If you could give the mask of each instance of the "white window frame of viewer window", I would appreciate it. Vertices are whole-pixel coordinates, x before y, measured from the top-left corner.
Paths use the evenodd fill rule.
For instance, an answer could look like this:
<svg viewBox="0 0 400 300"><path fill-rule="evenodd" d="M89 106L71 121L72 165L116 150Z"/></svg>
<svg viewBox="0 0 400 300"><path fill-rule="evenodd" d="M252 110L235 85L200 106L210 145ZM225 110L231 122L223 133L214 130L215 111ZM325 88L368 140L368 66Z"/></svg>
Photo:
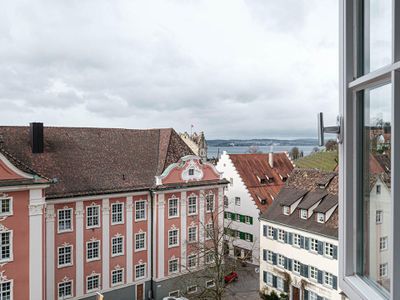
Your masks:
<svg viewBox="0 0 400 300"><path fill-rule="evenodd" d="M120 285L124 283L124 269L122 268L118 269L115 269L111 271L111 286L116 286ZM118 279L121 278L121 281L114 281L114 279Z"/></svg>
<svg viewBox="0 0 400 300"><path fill-rule="evenodd" d="M116 202L111 204L111 224L113 225L120 224L124 224L124 203L118 202Z"/></svg>
<svg viewBox="0 0 400 300"><path fill-rule="evenodd" d="M95 228L99 228L101 223L100 218L100 205L88 205L90 206L86 206L86 228L88 229ZM90 215L89 213L90 210Z"/></svg>
<svg viewBox="0 0 400 300"><path fill-rule="evenodd" d="M1 231L0 234L0 263L12 261L13 259L13 232L12 230L9 230L5 231ZM4 244L3 243L3 235L8 235L8 243ZM4 253L8 253L8 257L7 255L4 255Z"/></svg>
<svg viewBox="0 0 400 300"><path fill-rule="evenodd" d="M179 246L179 229L172 229L168 231L168 248L175 247ZM176 240L175 244L170 242L173 241ZM176 234L173 233L176 232Z"/></svg>
<svg viewBox="0 0 400 300"><path fill-rule="evenodd" d="M285 230L282 229L278 229L277 238L277 240L281 242L285 242Z"/></svg>
<svg viewBox="0 0 400 300"><path fill-rule="evenodd" d="M190 216L197 215L197 196L193 196L193 195L188 197L188 215ZM193 202L194 200L194 204Z"/></svg>
<svg viewBox="0 0 400 300"><path fill-rule="evenodd" d="M7 196L5 197L0 197L0 216L9 216L13 215L13 197ZM8 210L4 210L4 203L7 203L8 201Z"/></svg>
<svg viewBox="0 0 400 300"><path fill-rule="evenodd" d="M71 245L65 245L57 247L57 264L58 268L62 268L72 266L73 264L73 246ZM69 249L69 253L66 252L66 249ZM63 261L63 262L60 261L64 260ZM62 256L62 260L61 258Z"/></svg>
<svg viewBox="0 0 400 300"><path fill-rule="evenodd" d="M111 255L112 257L124 255L124 237L120 235L118 236L116 236L112 237L111 242Z"/></svg>
<svg viewBox="0 0 400 300"><path fill-rule="evenodd" d="M146 263L141 263L143 264L139 264L135 265L135 280L138 280L146 278ZM141 275L142 273L142 276L138 276L138 274ZM138 273L139 272L141 273Z"/></svg>
<svg viewBox="0 0 400 300"><path fill-rule="evenodd" d="M175 259L170 259L168 262L168 274L174 274L179 272L179 259L177 258L173 258ZM170 267L174 267L173 269Z"/></svg>
<svg viewBox="0 0 400 300"><path fill-rule="evenodd" d="M0 299L8 299L13 300L13 280L7 280L0 282ZM5 286L7 285L8 287Z"/></svg>
<svg viewBox="0 0 400 300"><path fill-rule="evenodd" d="M58 287L57 291L58 297L58 299L62 300L70 298L74 297L73 296L73 282L74 281L71 280L67 281L59 282L57 286ZM65 291L67 285L69 285L69 289L70 293L68 294L64 294L60 295L60 290L62 286Z"/></svg>
<svg viewBox="0 0 400 300"><path fill-rule="evenodd" d="M100 260L101 257L100 252L100 240L92 240L87 242L86 243L86 261L88 262L98 260ZM97 243L97 256L93 256L93 252L94 254L96 250L96 247L91 246L93 245L96 245ZM92 257L88 257L91 255L89 255L91 252Z"/></svg>
<svg viewBox="0 0 400 300"><path fill-rule="evenodd" d="M100 274L92 274L86 277L86 287L87 293L94 292L94 291L98 291L100 286ZM97 279L97 286L95 287L91 286L93 287L89 288L89 284L93 284Z"/></svg>
<svg viewBox="0 0 400 300"><path fill-rule="evenodd" d="M206 195L206 212L213 212L215 209L215 198L214 194L210 193L211 194Z"/></svg>
<svg viewBox="0 0 400 300"><path fill-rule="evenodd" d="M58 227L57 225L58 232L57 230L58 233L69 232L73 231L73 209L71 208L63 208L57 210L57 221ZM66 218L65 213L67 211L69 211L69 218ZM61 228L60 224L63 224L63 228ZM69 224L69 227L66 226L66 224ZM64 215L62 216L60 215L64 213Z"/></svg>
<svg viewBox="0 0 400 300"><path fill-rule="evenodd" d="M390 300L400 299L400 268L391 267L400 265L400 252L395 250L400 247L400 236L396 233L400 227L400 203L397 198L400 194L400 136L399 123L400 109L399 105L400 97L400 9L397 1L392 0L389 4L391 8L391 13L389 34L391 38L391 63L371 72L361 73L364 58L362 46L366 41L361 35L371 26L367 23L364 27L358 17L363 9L362 1L348 0L340 0L339 10L340 14L340 48L340 94L340 113L343 117L343 124L341 130L343 137L343 144L339 143L339 254L339 286L349 299L359 300L363 299ZM364 144L359 140L362 135L357 133L362 124L360 119L361 111L357 92L391 82L391 188L389 214L384 217L389 219L388 272L390 280L390 292L385 291L362 276L363 259L360 259L363 247L362 236L363 232L361 219L363 190L359 180L362 176L360 151Z"/></svg>
<svg viewBox="0 0 400 300"><path fill-rule="evenodd" d="M197 240L197 226L191 226L189 227L188 228L188 242L191 243L196 242Z"/></svg>
<svg viewBox="0 0 400 300"><path fill-rule="evenodd" d="M139 201L135 201L135 221L144 221L147 219L146 214L146 207L147 201L145 200L137 200ZM139 206L140 204L140 208Z"/></svg>
<svg viewBox="0 0 400 300"><path fill-rule="evenodd" d="M240 206L241 204L241 198L239 197L235 197L235 204L236 206Z"/></svg>
<svg viewBox="0 0 400 300"><path fill-rule="evenodd" d="M139 232L135 234L135 252L146 250L146 232Z"/></svg>
<svg viewBox="0 0 400 300"><path fill-rule="evenodd" d="M179 199L177 198L172 198L168 199L168 219L174 218L178 218L179 216Z"/></svg>

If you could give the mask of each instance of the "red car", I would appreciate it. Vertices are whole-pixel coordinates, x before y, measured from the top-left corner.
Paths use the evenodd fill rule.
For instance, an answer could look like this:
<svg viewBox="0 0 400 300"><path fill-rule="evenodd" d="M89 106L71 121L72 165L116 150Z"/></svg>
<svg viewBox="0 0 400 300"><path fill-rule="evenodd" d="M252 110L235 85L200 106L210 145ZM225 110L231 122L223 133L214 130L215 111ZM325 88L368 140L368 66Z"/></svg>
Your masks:
<svg viewBox="0 0 400 300"><path fill-rule="evenodd" d="M225 276L224 279L225 283L232 283L230 282L234 281L238 280L238 274L235 272L231 272L231 273Z"/></svg>

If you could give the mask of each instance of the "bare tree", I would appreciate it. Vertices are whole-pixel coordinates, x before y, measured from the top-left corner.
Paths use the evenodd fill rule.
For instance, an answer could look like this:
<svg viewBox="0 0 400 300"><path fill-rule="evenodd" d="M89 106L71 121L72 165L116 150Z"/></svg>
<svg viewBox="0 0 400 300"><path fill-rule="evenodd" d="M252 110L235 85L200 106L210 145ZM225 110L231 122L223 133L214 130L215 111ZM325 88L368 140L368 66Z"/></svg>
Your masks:
<svg viewBox="0 0 400 300"><path fill-rule="evenodd" d="M224 209L223 205L216 205L212 196L205 194L204 196L204 205L207 211L211 211L205 215L204 221L199 221L199 236L195 243L187 241L186 246L187 257L181 265L182 270L187 274L179 281L180 290L185 297L195 299L212 299L221 300L229 287L224 281L224 277L234 271L238 270L244 260L249 259L248 255L252 255L248 252L239 260L232 258L228 258L228 253L225 247L226 243L231 243L237 238L234 229L231 228L232 220L224 223ZM197 291L191 295L189 287L196 286ZM197 221L198 216L193 216L193 222ZM192 263L194 258L197 263ZM253 241L255 246L257 241Z"/></svg>

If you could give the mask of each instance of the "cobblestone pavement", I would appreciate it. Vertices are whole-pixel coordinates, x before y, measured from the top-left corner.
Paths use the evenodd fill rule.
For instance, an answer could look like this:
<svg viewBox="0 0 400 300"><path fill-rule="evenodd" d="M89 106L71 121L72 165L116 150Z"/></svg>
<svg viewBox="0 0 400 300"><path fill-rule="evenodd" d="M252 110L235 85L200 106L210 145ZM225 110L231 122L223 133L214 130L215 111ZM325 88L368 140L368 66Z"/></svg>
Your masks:
<svg viewBox="0 0 400 300"><path fill-rule="evenodd" d="M248 264L246 267L242 267L238 272L239 279L236 281L231 283L227 286L226 293L224 296L224 299L231 299L240 300L245 299L247 300L260 299L259 292L259 274L255 272L256 266Z"/></svg>

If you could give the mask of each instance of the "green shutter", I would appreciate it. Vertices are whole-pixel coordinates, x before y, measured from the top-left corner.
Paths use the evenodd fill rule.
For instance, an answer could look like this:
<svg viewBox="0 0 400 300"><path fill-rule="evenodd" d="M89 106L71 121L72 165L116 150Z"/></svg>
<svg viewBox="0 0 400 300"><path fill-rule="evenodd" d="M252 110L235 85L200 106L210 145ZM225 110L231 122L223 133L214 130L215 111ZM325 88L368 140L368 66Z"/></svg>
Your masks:
<svg viewBox="0 0 400 300"><path fill-rule="evenodd" d="M224 218L227 219L227 212L224 212Z"/></svg>
<svg viewBox="0 0 400 300"><path fill-rule="evenodd" d="M240 232L240 238L241 240L245 240L245 236L244 232Z"/></svg>
<svg viewBox="0 0 400 300"><path fill-rule="evenodd" d="M240 222L245 223L245 216L244 215L240 215Z"/></svg>
<svg viewBox="0 0 400 300"><path fill-rule="evenodd" d="M253 217L250 217L250 224L253 225Z"/></svg>
<svg viewBox="0 0 400 300"><path fill-rule="evenodd" d="M250 234L250 242L253 242L253 236L254 235Z"/></svg>
<svg viewBox="0 0 400 300"><path fill-rule="evenodd" d="M235 213L231 213L231 218L232 220L236 220L235 217Z"/></svg>

